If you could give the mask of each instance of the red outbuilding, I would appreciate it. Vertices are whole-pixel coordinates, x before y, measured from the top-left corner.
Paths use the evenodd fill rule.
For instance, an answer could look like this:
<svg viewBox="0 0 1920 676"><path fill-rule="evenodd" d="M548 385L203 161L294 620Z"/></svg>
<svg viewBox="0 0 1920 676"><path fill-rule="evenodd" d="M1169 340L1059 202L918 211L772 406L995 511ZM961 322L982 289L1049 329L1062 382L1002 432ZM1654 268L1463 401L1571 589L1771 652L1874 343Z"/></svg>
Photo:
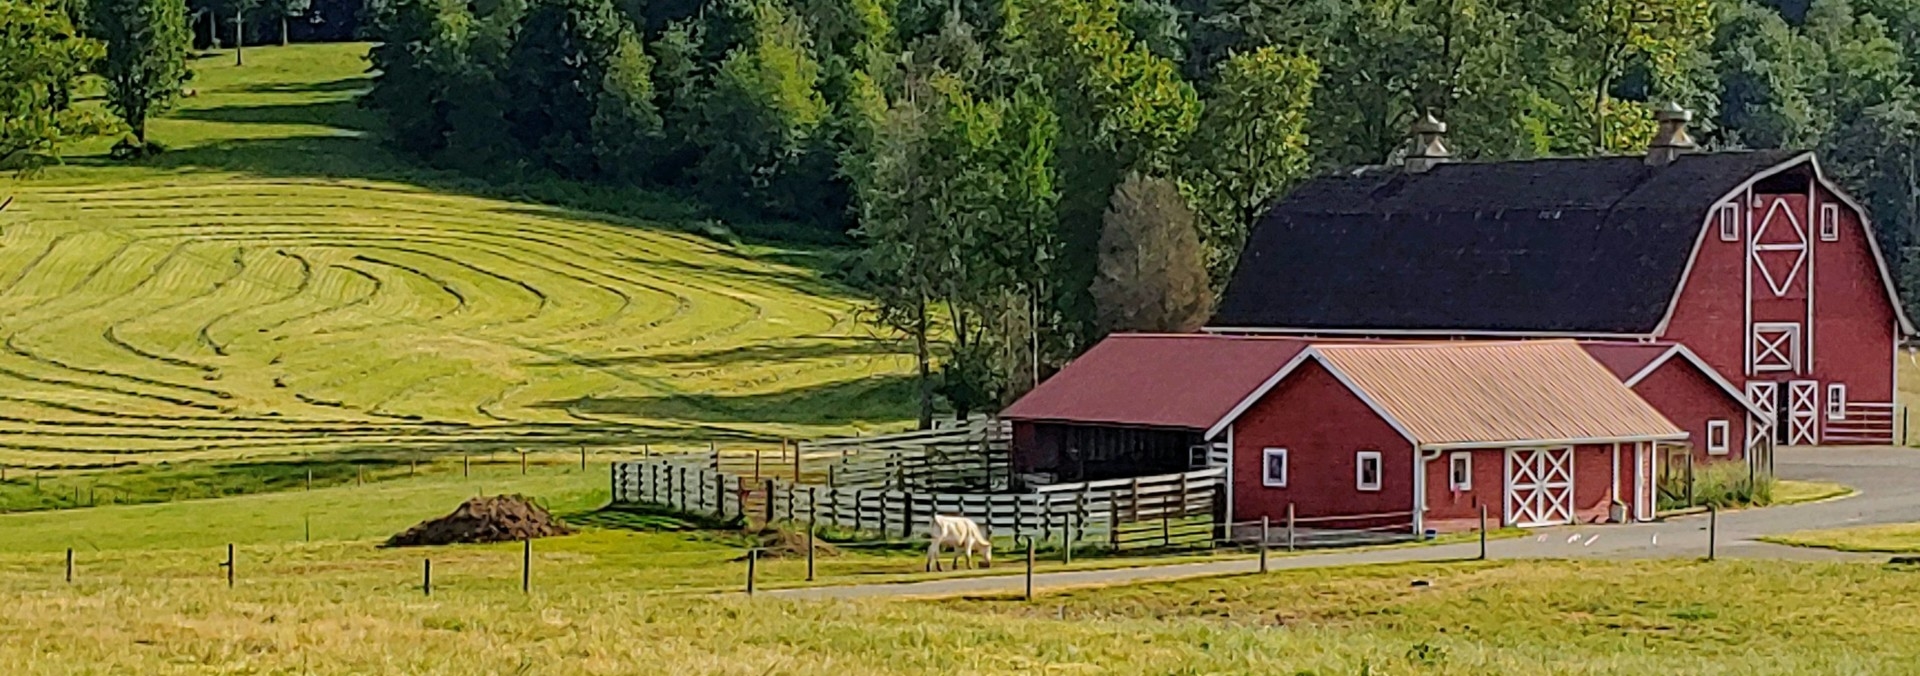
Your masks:
<svg viewBox="0 0 1920 676"><path fill-rule="evenodd" d="M1653 517L1658 444L1683 442L1689 433L1671 422L1573 340L1323 343L1295 339L1207 335L1118 335L1108 338L1001 414L1012 426L1015 471L1037 483L1140 475L1207 465L1229 467L1223 517L1230 523L1284 517L1291 505L1296 518L1340 529L1400 526L1416 531L1462 529L1475 523L1483 506L1498 523L1531 526L1602 519L1619 503L1625 519Z"/></svg>
<svg viewBox="0 0 1920 676"><path fill-rule="evenodd" d="M1684 132L1685 114L1662 112L1660 140L1646 155L1491 162L1451 162L1436 137L1423 139L1405 166L1366 168L1311 180L1289 193L1255 226L1209 330L1218 333L1385 338L1551 338L1680 343L1709 365L1778 425L1758 427L1738 443L1823 444L1890 443L1895 429L1896 344L1912 332L1865 209L1830 180L1814 154L1776 151L1695 153Z"/></svg>

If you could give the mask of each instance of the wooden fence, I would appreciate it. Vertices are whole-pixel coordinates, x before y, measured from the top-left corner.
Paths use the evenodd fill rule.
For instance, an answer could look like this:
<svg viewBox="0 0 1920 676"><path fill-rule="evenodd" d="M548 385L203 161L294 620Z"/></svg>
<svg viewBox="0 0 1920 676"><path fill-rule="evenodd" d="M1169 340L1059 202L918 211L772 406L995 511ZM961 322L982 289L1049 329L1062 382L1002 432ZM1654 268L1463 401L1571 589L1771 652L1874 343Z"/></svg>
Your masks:
<svg viewBox="0 0 1920 676"><path fill-rule="evenodd" d="M683 511L751 521L828 524L885 538L915 539L922 536L930 516L937 513L970 517L997 537L1024 536L1043 540L1106 545L1114 549L1209 546L1218 537L1216 517L1224 470L1215 468L1179 474L1050 486L1032 493L988 492L948 492L884 486L796 484L773 476L756 481L671 458L613 464L611 486L614 504L655 505Z"/></svg>

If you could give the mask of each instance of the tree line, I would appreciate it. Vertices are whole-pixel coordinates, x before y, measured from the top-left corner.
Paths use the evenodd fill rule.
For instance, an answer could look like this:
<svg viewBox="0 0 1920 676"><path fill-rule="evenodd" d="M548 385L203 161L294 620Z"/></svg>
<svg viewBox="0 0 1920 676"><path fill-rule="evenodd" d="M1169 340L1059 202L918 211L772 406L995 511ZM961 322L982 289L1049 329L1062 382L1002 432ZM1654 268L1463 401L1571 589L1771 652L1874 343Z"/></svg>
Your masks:
<svg viewBox="0 0 1920 676"><path fill-rule="evenodd" d="M874 300L869 321L912 340L919 360L922 423L942 398L958 413L995 408L1111 330L1189 330L1203 323L1261 209L1305 175L1402 157L1410 123L1429 113L1451 124L1456 151L1473 160L1640 151L1653 135L1652 104L1674 101L1698 112L1695 136L1711 148L1818 148L1839 178L1870 203L1889 251L1901 251L1907 281L1920 283L1910 235L1920 207L1920 0L695 0L394 0L377 14L373 66L381 75L367 103L386 115L394 144L447 166L535 173L680 191L727 219L771 219L846 234L859 246L845 276Z"/></svg>

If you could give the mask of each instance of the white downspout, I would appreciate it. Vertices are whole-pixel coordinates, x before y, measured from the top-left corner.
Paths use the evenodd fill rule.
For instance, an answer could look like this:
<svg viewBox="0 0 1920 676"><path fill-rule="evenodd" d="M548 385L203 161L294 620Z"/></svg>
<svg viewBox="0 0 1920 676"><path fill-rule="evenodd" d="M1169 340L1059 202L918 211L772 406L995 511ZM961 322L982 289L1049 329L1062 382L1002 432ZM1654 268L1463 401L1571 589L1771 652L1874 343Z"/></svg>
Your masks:
<svg viewBox="0 0 1920 676"><path fill-rule="evenodd" d="M1435 450L1425 450L1414 446L1413 453L1414 481L1413 485L1414 501L1412 512L1413 533L1417 539L1423 538L1425 533L1424 524L1424 513L1427 509L1427 478L1426 465L1427 461L1438 458L1442 452Z"/></svg>
<svg viewBox="0 0 1920 676"><path fill-rule="evenodd" d="M1230 424L1226 432L1226 442L1228 447L1227 464L1225 475L1225 508L1226 536L1230 542L1234 536L1233 526L1234 522L1234 486L1237 472L1236 453L1234 438L1234 426Z"/></svg>

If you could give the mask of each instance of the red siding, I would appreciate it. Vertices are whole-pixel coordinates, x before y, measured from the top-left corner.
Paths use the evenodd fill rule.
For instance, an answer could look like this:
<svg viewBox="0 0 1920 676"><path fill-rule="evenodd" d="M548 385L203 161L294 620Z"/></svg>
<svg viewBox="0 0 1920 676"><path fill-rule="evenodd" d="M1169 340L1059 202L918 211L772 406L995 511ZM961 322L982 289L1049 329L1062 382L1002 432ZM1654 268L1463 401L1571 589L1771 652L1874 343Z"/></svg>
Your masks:
<svg viewBox="0 0 1920 676"><path fill-rule="evenodd" d="M1863 225L1859 214L1828 191L1810 188L1757 195L1749 214L1756 225L1764 220L1776 202L1783 202L1805 229L1811 255L1781 296L1776 296L1757 269L1751 281L1753 322L1792 322L1802 325L1802 368L1810 361L1812 371L1749 373L1746 352L1748 339L1745 248L1750 234L1743 231L1741 241L1722 242L1716 225L1707 219L1699 248L1663 338L1685 344L1741 389L1748 380L1813 380L1820 383L1820 399L1824 401L1827 384L1845 383L1851 402L1890 403L1894 390L1893 355L1897 318L1867 239L1872 236ZM1841 224L1838 241L1822 241L1819 236L1820 211L1823 204L1839 204ZM1772 243L1783 241L1779 221L1758 241ZM1808 292L1812 293L1812 326L1808 330ZM1791 261L1769 260L1776 268ZM1764 255L1782 257L1782 251Z"/></svg>
<svg viewBox="0 0 1920 676"><path fill-rule="evenodd" d="M1410 512L1412 504L1412 448L1396 430L1316 362L1307 362L1241 416L1233 426L1233 519L1238 523L1262 518L1284 519L1288 503L1294 503L1297 518ZM1356 490L1356 452L1365 450L1381 451L1383 468L1380 491ZM1288 448L1289 472L1287 488L1265 487L1261 463L1265 447ZM1344 527L1377 524L1346 521L1326 525ZM1390 523L1410 523L1410 515L1382 521Z"/></svg>
<svg viewBox="0 0 1920 676"><path fill-rule="evenodd" d="M1634 391L1679 427L1686 431L1697 463L1743 459L1746 428L1746 411L1740 402L1733 399L1714 382L1679 356L1664 363L1634 386ZM1709 455L1706 446L1707 423L1713 420L1726 420L1729 424L1729 451L1727 455Z"/></svg>
<svg viewBox="0 0 1920 676"><path fill-rule="evenodd" d="M1473 485L1470 491L1453 491L1450 487L1449 465L1452 452L1442 453L1439 458L1428 463L1428 508L1425 525L1430 529L1445 532L1469 530L1478 526L1479 507L1485 504L1490 525L1505 525L1506 469L1506 449L1475 449L1473 453ZM1619 493L1612 492L1613 472L1613 444L1576 446L1573 457L1574 503L1575 522L1582 523L1603 521L1609 516L1610 506L1616 495L1630 506L1633 487L1633 452L1631 443L1621 447Z"/></svg>

